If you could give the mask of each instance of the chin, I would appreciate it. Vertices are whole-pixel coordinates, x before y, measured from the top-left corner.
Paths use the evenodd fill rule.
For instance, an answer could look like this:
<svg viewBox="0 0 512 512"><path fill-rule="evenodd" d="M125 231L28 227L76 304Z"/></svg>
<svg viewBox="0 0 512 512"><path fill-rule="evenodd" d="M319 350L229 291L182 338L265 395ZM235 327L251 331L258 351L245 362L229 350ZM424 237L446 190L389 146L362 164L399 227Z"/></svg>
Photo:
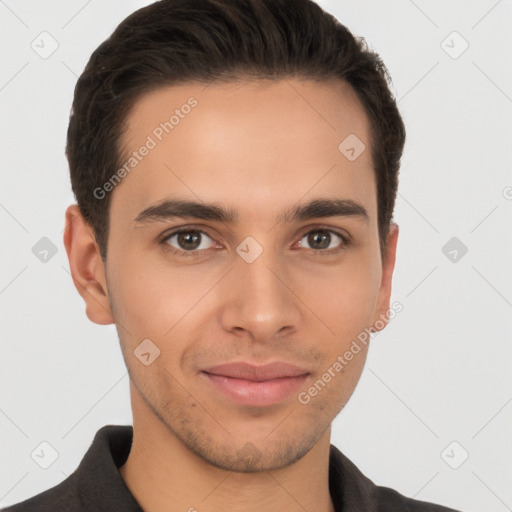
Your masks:
<svg viewBox="0 0 512 512"><path fill-rule="evenodd" d="M213 466L226 471L245 473L253 473L281 469L291 465L299 460L309 452L322 436L322 432L306 433L300 436L289 434L283 439L264 439L260 442L244 441L236 442L234 438L225 442L216 442L209 436L199 436L197 432L192 436L184 436L181 440L186 447L201 459Z"/></svg>

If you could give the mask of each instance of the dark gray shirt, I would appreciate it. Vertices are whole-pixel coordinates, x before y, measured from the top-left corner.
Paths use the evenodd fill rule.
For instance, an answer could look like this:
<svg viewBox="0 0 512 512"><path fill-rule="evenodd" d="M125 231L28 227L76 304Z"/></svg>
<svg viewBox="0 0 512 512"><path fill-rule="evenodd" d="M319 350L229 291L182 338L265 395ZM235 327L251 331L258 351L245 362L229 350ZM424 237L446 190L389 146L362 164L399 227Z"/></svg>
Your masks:
<svg viewBox="0 0 512 512"><path fill-rule="evenodd" d="M132 426L106 425L97 432L91 445L77 468L71 475L54 487L47 490L20 503L4 508L2 512L144 512L122 479L119 469L126 461L131 448L133 432ZM331 445L330 451L329 482L330 492L336 512L457 512L451 509L421 501L409 499L389 488L377 486L360 472L355 465L340 452L335 446Z"/></svg>

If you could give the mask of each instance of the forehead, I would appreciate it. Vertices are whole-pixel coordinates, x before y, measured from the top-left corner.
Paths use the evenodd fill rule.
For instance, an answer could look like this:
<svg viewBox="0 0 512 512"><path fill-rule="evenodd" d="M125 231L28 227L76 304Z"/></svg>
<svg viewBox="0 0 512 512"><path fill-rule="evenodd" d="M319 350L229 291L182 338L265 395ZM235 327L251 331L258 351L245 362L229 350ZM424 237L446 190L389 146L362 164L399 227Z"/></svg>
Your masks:
<svg viewBox="0 0 512 512"><path fill-rule="evenodd" d="M135 103L126 120L126 129L121 144L123 150L122 163L128 171L112 197L112 203L131 211L140 210L171 195L216 202L220 201L237 210L243 207L249 213L260 215L262 209L278 203L295 203L305 195L316 196L350 197L365 203L370 212L376 208L374 173L371 158L369 121L362 105L353 89L342 81L317 82L290 78L277 81L263 81L180 85L166 87L145 95Z"/></svg>

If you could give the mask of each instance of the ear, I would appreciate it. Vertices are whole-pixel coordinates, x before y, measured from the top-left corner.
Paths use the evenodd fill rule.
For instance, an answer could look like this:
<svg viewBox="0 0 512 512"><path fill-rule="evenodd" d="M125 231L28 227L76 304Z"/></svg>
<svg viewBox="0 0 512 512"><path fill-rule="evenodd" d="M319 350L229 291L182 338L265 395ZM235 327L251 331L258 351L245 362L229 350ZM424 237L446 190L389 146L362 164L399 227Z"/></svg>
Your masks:
<svg viewBox="0 0 512 512"><path fill-rule="evenodd" d="M114 323L109 301L104 263L101 258L98 246L92 228L83 217L77 204L68 207L65 216L66 225L64 233L64 243L68 257L72 278L75 286L79 293L85 301L87 317L94 323L105 325Z"/></svg>
<svg viewBox="0 0 512 512"><path fill-rule="evenodd" d="M378 305L376 315L370 331L375 333L385 328L388 323L389 319L390 299L392 287L392 279L396 257L396 253L399 230L398 224L391 222L387 240L387 245L386 250L382 264L382 278L379 292Z"/></svg>

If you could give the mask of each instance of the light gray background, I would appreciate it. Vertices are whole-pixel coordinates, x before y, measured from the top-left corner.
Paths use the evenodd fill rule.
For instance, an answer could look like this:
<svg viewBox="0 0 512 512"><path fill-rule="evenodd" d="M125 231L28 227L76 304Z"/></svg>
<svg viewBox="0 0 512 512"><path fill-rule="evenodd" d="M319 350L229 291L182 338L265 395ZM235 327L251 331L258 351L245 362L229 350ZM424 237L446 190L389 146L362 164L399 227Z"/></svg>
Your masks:
<svg viewBox="0 0 512 512"><path fill-rule="evenodd" d="M512 1L326 0L318 2L381 54L390 71L408 133L395 216L401 228L392 299L402 302L404 309L373 342L365 370L355 394L333 425L333 441L370 479L418 499L437 502L469 512L512 510L511 361L512 163ZM1 338L0 379L0 506L15 503L57 484L76 468L97 430L105 424L131 424L127 375L114 327L97 326L86 319L83 303L72 283L62 239L65 206L73 202L64 152L65 136L74 85L90 54L127 14L150 2L83 0L52 1L0 0L0 66L1 139L0 233L2 261L0 276ZM42 469L30 456L46 440L59 454L49 469ZM31 250L42 237L47 237L57 246L57 254L43 264ZM441 250L455 236L468 248L468 253L452 262ZM47 30L60 46L45 60L30 47L33 41L49 50L51 42L42 32ZM450 468L460 463L466 451L470 457L457 469ZM469 48L455 59L465 39Z"/></svg>

